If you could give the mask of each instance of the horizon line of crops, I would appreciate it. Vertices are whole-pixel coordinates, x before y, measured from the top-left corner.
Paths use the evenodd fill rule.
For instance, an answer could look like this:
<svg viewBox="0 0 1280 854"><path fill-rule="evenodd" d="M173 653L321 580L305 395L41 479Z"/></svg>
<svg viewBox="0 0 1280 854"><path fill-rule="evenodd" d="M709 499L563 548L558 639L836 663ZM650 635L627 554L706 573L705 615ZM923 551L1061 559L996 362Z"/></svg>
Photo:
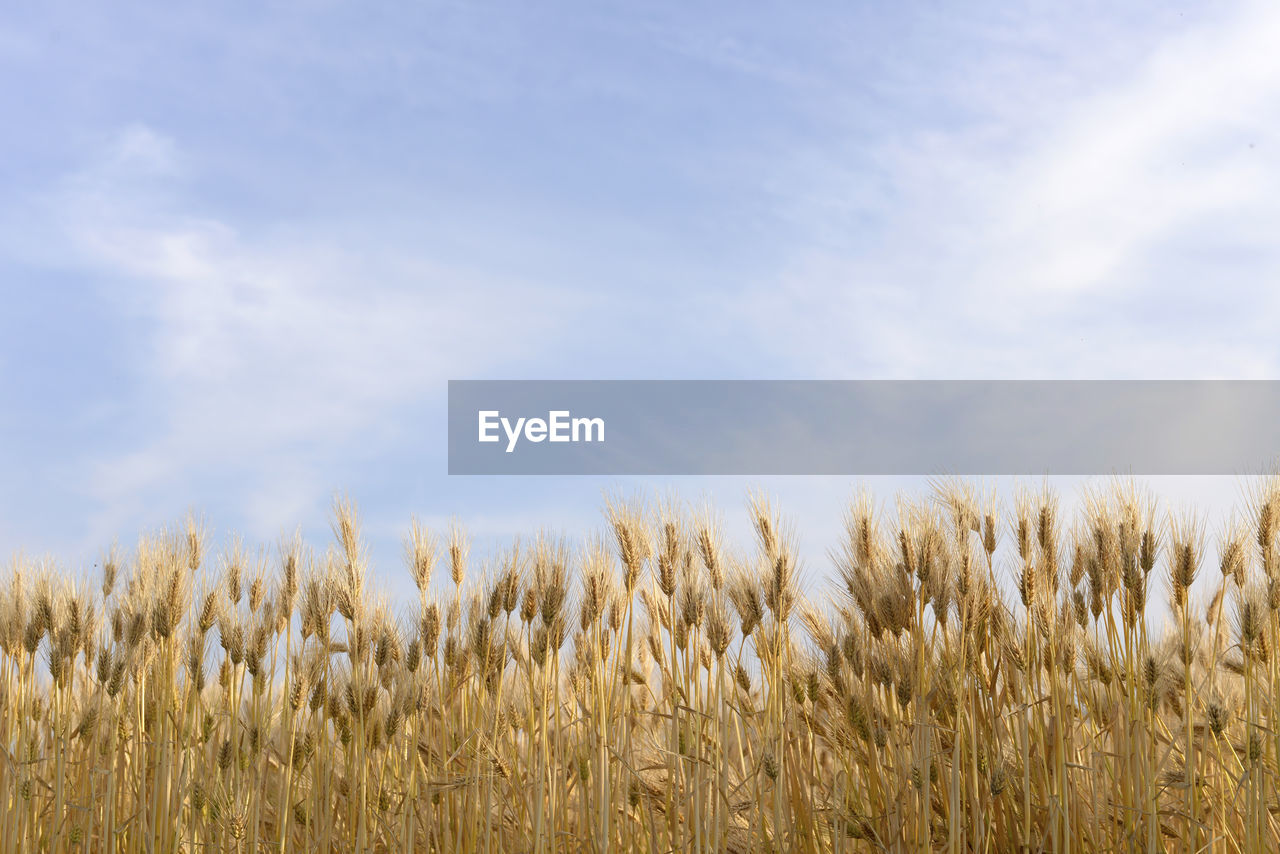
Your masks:
<svg viewBox="0 0 1280 854"><path fill-rule="evenodd" d="M1021 492L1008 508L964 480L937 482L931 495L884 508L862 493L848 508L831 584L812 600L801 594L793 530L765 498L751 499L752 542L731 549L716 513L675 503L608 502L606 535L575 549L544 533L473 568L465 532L456 524L438 537L413 522L404 549L418 599L393 611L367 583L369 567L353 503L334 502L332 544L317 552L296 537L254 558L238 543L211 560L198 522L142 538L131 556L112 548L96 577L78 582L18 560L0 594L0 848L6 851L648 851L1276 851L1280 844L1276 779L1280 766L1280 479L1253 488L1237 521L1210 535L1195 514L1172 515L1130 482L1087 494L1073 518L1063 519L1055 492ZM1207 602L1190 592L1204 570Z"/></svg>

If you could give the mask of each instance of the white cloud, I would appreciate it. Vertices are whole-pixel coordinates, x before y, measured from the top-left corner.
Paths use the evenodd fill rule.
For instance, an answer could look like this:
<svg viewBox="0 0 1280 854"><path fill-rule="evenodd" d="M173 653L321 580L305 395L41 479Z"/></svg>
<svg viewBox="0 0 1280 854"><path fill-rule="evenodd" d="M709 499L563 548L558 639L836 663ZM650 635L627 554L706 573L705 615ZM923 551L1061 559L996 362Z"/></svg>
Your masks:
<svg viewBox="0 0 1280 854"><path fill-rule="evenodd" d="M1010 176L1002 244L1024 247L1020 265L1042 267L1038 281L1051 290L1089 290L1116 283L1117 275L1183 227L1222 226L1237 216L1255 212L1274 216L1278 174L1251 146L1276 139L1280 126L1273 118L1280 103L1280 54L1273 49L1280 37L1280 7L1256 6L1227 25L1206 33L1189 33L1161 47L1133 81L1068 107L1063 119Z"/></svg>
<svg viewBox="0 0 1280 854"><path fill-rule="evenodd" d="M573 319L549 312L550 288L496 280L435 264L419 246L390 245L381 253L315 232L282 237L280 229L247 230L188 208L177 183L154 183L155 176L178 179L181 157L174 142L149 128L133 127L122 132L101 162L67 180L57 208L81 265L115 282L110 297L121 314L141 323L146 338L136 376L155 431L137 437L136 447L95 464L88 487L104 508L91 537L111 532L152 493L170 494L193 479L236 472L238 500L252 504L246 517L263 532L296 523L303 511L323 506L334 488L332 459L352 458L362 447L392 441L444 442L436 425L406 425L399 420L409 408L427 402L438 406L447 379L481 375ZM325 468L325 483L316 482L315 469Z"/></svg>
<svg viewBox="0 0 1280 854"><path fill-rule="evenodd" d="M783 353L821 376L952 377L1268 377L1280 370L1280 351L1264 346L1280 305L1273 283L1280 266L1274 235L1280 227L1280 174L1272 154L1280 140L1280 6L1248 3L1228 19L1170 35L1119 77L1063 84L1060 63L1050 69L990 59L1000 74L975 66L971 83L925 79L957 103L987 111L954 126L908 127L869 144L862 138L806 149L779 184L790 184L789 214L812 239L800 242L786 267L762 284L744 310L750 321L780 344ZM1001 99L975 90L994 82L1011 90ZM1062 50L1089 51L1088 43L1058 45ZM1053 101L1037 104L1037 92L1054 93Z"/></svg>
<svg viewBox="0 0 1280 854"><path fill-rule="evenodd" d="M124 173L147 173L159 175L170 175L179 172L179 160L173 140L144 125L134 124L123 129L117 133L109 148L104 167L117 175Z"/></svg>

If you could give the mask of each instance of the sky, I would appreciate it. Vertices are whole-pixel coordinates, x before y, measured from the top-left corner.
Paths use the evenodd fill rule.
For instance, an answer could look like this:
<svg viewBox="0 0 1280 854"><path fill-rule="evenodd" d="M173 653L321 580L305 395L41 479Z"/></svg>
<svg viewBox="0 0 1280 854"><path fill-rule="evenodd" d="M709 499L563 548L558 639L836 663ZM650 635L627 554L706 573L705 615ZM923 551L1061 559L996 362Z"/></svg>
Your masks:
<svg viewBox="0 0 1280 854"><path fill-rule="evenodd" d="M1144 379L1280 379L1280 51L1280 5L1261 3L1158 3L452 3L12 4L0 22L0 555L50 555L68 567L88 567L108 545L199 513L216 536L270 543L297 527L322 544L336 493L358 501L376 571L401 590L400 541L412 514L439 531L455 516L486 543L547 528L572 532L599 526L604 493L710 497L734 530L743 531L746 489L765 488L793 519L818 574L857 478L449 478L445 462L445 390L448 379ZM1153 479L1156 492L1220 511L1240 494L1237 479ZM924 478L869 479L878 494L928 488Z"/></svg>

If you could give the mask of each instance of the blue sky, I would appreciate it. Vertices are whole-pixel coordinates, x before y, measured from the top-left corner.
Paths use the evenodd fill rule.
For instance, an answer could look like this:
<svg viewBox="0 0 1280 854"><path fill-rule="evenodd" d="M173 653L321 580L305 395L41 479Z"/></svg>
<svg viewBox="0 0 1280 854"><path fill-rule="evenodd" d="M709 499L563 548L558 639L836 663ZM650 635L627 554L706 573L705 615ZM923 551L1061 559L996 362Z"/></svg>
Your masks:
<svg viewBox="0 0 1280 854"><path fill-rule="evenodd" d="M196 508L215 529L269 542L296 526L321 539L334 491L349 491L363 506L372 553L390 576L410 513L439 528L455 513L482 538L597 524L601 491L640 488L711 494L733 518L749 483L743 480L451 479L445 475L445 381L460 378L1278 378L1280 300L1280 7L1265 3L968 3L690 4L314 3L286 4L20 4L0 22L0 555L51 553L72 567ZM799 521L817 565L834 532L851 480L778 478L763 483ZM1161 483L1171 496L1222 504L1237 492L1226 478ZM875 481L885 490L922 481Z"/></svg>

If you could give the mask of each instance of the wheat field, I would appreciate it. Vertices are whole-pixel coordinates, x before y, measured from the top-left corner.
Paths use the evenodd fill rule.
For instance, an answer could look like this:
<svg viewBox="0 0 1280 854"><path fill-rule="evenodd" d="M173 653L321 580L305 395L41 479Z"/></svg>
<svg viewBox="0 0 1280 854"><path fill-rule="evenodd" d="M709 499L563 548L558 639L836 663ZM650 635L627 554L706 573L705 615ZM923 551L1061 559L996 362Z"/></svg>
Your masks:
<svg viewBox="0 0 1280 854"><path fill-rule="evenodd" d="M1168 513L1158 499L1127 481L1083 495L1068 519L1050 490L1024 491L1006 504L967 481L938 482L930 495L880 504L864 493L848 507L844 533L822 574L801 563L791 525L762 497L750 501L751 542L726 543L721 516L674 502L611 501L602 533L579 544L538 533L475 562L462 527L431 533L414 522L405 541L406 564L419 595L391 603L373 587L355 506L335 502L332 541L313 548L296 538L254 552L239 544L209 556L204 528L194 520L112 551L81 581L42 562L13 561L0 599L0 729L3 735L0 844L4 851L237 852L284 851L733 851L1275 851L1280 844L1276 779L1280 764L1280 480L1249 489L1229 526L1209 532L1200 516Z"/></svg>

